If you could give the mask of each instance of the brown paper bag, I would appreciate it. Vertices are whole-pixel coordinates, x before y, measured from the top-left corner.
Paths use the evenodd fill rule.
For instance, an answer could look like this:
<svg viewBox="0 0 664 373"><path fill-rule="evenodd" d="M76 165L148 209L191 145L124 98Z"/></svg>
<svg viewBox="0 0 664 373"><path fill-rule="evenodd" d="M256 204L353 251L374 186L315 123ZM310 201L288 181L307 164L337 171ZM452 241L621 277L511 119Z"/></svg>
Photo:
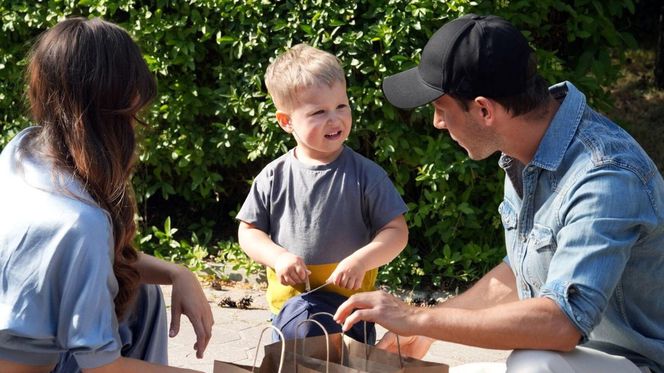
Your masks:
<svg viewBox="0 0 664 373"><path fill-rule="evenodd" d="M276 373L287 372L287 370L283 370L284 359L285 355L285 342L279 342L271 344L279 346L274 348L279 352L278 353L265 356L262 361L260 366L256 367L255 368L258 354L255 355L253 364L250 366L215 360L214 362L213 373L244 373L248 372L265 373ZM262 330L257 343L257 350L260 343L266 330L273 329L281 336L281 340L283 341L283 335L279 329L271 325L269 325ZM272 360L276 358L276 362Z"/></svg>
<svg viewBox="0 0 664 373"><path fill-rule="evenodd" d="M243 365L215 360L214 362L213 373L243 373L252 372L252 367L250 366ZM268 373L271 371L261 368L263 367L258 367L253 370L253 372L262 373Z"/></svg>
<svg viewBox="0 0 664 373"><path fill-rule="evenodd" d="M436 372L447 373L449 368L444 364L425 361L407 357L400 357L396 354L354 340L340 333L329 335L330 352L329 357L329 368L326 368L327 357L325 336L310 337L297 340L286 341L286 356L282 372L304 372L304 367L314 372L322 372L337 373L408 373L413 372L431 373ZM278 368L275 364L275 357L280 356L281 346L279 342L265 346L266 364L273 364L269 367L276 373Z"/></svg>
<svg viewBox="0 0 664 373"><path fill-rule="evenodd" d="M340 333L328 334L319 322L310 319L302 322L313 322L323 328L325 335L286 341L282 341L269 344L264 347L265 355L259 367L255 368L225 362L215 361L214 373L228 372L233 373L244 373L253 371L260 373L317 373L321 372L330 373L432 373L437 372L448 373L448 366L444 364L429 362L402 356L357 341ZM268 326L262 331L258 346L266 329L272 328L280 332L274 326Z"/></svg>
<svg viewBox="0 0 664 373"><path fill-rule="evenodd" d="M370 346L355 340L347 336L343 336L344 347L346 352L344 358L344 365L353 368L357 369L362 372L396 372L423 372L421 373L435 372L448 373L449 367L445 364L425 361L409 357L404 357L381 349L374 346Z"/></svg>
<svg viewBox="0 0 664 373"><path fill-rule="evenodd" d="M316 373L320 372L331 373L360 373L360 372L350 368L334 363L341 360L341 342L342 336L340 333L329 335L321 323L310 318L299 323L296 329L302 324L308 322L316 324L323 330L324 336L311 337L286 341L285 346L280 342L276 342L265 346L265 357L264 361L267 371L278 372L279 368L276 363L277 357L284 356L282 372L309 373ZM285 352L281 351L285 348Z"/></svg>
<svg viewBox="0 0 664 373"><path fill-rule="evenodd" d="M267 373L284 373L288 372L307 373L316 373L320 372L337 373L345 373L350 372L344 367L335 365L329 362L332 358L340 359L334 355L330 355L330 346L327 333L321 324L314 320L305 320L305 322L311 322L316 324L323 329L325 335L320 337L321 340L311 346L316 348L306 351L313 352L315 356L320 356L321 360L316 358L305 355L297 355L292 352L298 350L296 345L291 345L291 342L296 343L298 341L284 341L283 334L275 327L271 325L266 327L261 333L257 346L259 346L265 331L271 328L276 330L281 337L281 341L270 344L265 347L266 353L260 365L256 368L256 356L252 366L242 365L228 362L216 361L214 363L213 373L244 373L248 372ZM290 349L286 348L290 345Z"/></svg>

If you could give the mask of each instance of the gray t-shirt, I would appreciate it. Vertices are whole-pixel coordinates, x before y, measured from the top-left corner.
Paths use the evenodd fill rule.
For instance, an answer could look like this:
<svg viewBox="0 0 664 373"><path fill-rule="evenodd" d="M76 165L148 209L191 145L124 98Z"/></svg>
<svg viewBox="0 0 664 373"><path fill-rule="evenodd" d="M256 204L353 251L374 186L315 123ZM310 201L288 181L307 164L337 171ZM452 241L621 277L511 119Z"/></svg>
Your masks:
<svg viewBox="0 0 664 373"><path fill-rule="evenodd" d="M113 272L113 239L109 217L91 199L72 175L60 174L54 179L51 164L30 154L20 153L18 145L34 127L17 134L0 155L0 358L20 363L44 365L57 363L61 352L70 351L81 368L93 368L111 363L119 357L121 346L113 300L119 288ZM62 194L61 188L65 189L69 195Z"/></svg>
<svg viewBox="0 0 664 373"><path fill-rule="evenodd" d="M294 254L302 257L307 264L337 263L371 241L379 229L396 217L407 212L407 207L384 170L374 163L345 146L337 159L327 165L307 165L299 161L292 150L267 165L255 179L248 195L236 219L252 224L269 235L274 242Z"/></svg>

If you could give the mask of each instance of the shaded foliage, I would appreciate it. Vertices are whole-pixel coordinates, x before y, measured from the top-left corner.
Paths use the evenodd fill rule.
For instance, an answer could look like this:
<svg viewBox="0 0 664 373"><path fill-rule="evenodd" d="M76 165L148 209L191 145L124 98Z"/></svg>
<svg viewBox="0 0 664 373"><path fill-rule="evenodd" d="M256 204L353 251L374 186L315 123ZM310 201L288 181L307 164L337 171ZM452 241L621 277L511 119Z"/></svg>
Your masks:
<svg viewBox="0 0 664 373"><path fill-rule="evenodd" d="M3 37L0 43L0 120L3 128L0 147L28 123L22 98L24 57L31 40L43 30L68 15L99 16L122 25L137 39L159 84L159 97L145 118L149 125L139 129L142 140L140 163L134 177L140 212L141 231L137 239L143 250L200 268L208 255L223 257L223 248L233 248L236 225L233 216L244 199L253 177L268 162L295 144L274 122L274 108L263 85L263 73L272 58L289 46L303 41L338 55L347 73L348 90L355 124L348 145L385 167L409 206L410 243L403 254L381 270L381 280L392 286L434 286L471 281L479 277L504 256L501 227L496 208L502 197L502 176L494 162L472 162L445 134L432 129L430 108L401 112L385 102L380 87L384 76L415 66L426 40L444 23L468 12L497 13L513 21L527 35L541 60L541 72L549 81L571 80L598 102L607 102L602 88L614 79L616 68L606 47L619 48L634 43L630 36L614 27L613 21L634 8L630 0L575 0L573 6L562 0L524 1L414 0L306 1L158 0L54 0L46 2L27 0L0 0L0 15Z"/></svg>

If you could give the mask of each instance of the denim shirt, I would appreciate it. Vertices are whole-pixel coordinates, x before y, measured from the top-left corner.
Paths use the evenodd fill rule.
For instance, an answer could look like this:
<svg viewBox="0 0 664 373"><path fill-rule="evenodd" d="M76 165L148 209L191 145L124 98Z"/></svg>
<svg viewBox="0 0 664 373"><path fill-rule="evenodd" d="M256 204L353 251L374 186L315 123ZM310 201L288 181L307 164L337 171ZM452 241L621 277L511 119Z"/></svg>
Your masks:
<svg viewBox="0 0 664 373"><path fill-rule="evenodd" d="M531 162L525 165L503 153L499 163L506 172L504 199L499 208L505 232L508 262L515 276L520 299L546 297L553 300L582 334L583 345L614 354L625 356L639 365L649 366L654 372L664 371L664 182L655 165L633 138L621 128L587 106L585 96L568 81L550 87L552 95L562 101Z"/></svg>

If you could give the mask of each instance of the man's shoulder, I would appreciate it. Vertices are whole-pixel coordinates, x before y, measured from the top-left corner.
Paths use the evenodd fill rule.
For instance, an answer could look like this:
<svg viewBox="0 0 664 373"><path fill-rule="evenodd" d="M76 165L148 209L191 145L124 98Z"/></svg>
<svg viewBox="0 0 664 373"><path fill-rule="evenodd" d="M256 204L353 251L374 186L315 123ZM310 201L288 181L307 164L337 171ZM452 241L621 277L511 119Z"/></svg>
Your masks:
<svg viewBox="0 0 664 373"><path fill-rule="evenodd" d="M621 127L599 113L589 109L584 116L576 137L588 156L593 168L617 167L636 174L640 178L644 180L649 179L658 173L656 166L649 156L635 139Z"/></svg>

